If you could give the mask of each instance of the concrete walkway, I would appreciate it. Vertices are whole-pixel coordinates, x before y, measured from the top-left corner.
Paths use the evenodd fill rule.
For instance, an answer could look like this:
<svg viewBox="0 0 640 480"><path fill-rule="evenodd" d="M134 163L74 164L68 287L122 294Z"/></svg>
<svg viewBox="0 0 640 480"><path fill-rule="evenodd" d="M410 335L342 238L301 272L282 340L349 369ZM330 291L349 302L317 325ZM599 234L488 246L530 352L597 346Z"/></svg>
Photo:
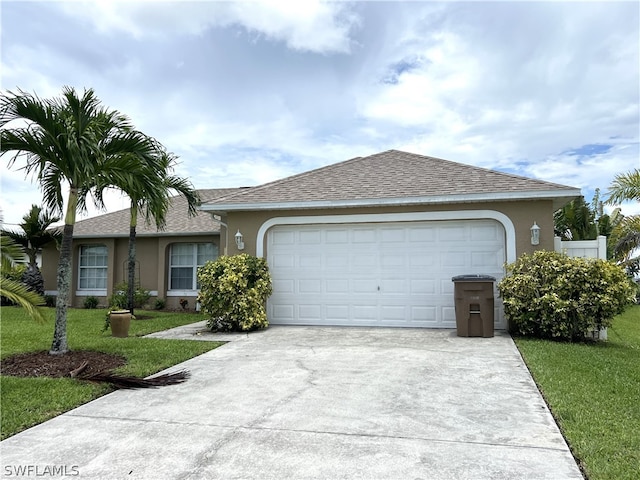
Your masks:
<svg viewBox="0 0 640 480"><path fill-rule="evenodd" d="M303 327L270 327L267 331L223 336L232 342L168 370L190 369L192 376L185 384L149 390L117 391L1 442L2 475L17 476L17 468L31 466L33 474L56 470L78 478L121 479L460 479L582 479L580 472L509 335L499 333L493 338L459 338L452 330ZM199 332L198 326L153 335L206 340L221 337Z"/></svg>

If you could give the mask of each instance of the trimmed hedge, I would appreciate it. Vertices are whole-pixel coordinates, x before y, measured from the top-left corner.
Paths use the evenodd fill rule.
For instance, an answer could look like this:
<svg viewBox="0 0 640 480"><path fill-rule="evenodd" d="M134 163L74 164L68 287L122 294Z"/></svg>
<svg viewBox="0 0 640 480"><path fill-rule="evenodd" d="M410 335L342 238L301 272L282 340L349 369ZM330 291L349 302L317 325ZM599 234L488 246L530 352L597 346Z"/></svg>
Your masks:
<svg viewBox="0 0 640 480"><path fill-rule="evenodd" d="M208 325L212 331L247 331L268 327L268 322L265 307L265 302L272 292L272 286L271 279L265 259L245 254L231 256L223 256L214 261L208 262L198 270L198 278L200 285L200 290L198 298L203 312L211 315Z"/></svg>
<svg viewBox="0 0 640 480"><path fill-rule="evenodd" d="M525 254L507 267L508 275L499 282L498 289L503 300L505 314L510 323L510 329L514 334L542 338L573 341L583 340L593 331L609 327L614 316L622 312L633 300L635 289L623 269L606 260L574 258L558 252L538 251L531 255Z"/></svg>

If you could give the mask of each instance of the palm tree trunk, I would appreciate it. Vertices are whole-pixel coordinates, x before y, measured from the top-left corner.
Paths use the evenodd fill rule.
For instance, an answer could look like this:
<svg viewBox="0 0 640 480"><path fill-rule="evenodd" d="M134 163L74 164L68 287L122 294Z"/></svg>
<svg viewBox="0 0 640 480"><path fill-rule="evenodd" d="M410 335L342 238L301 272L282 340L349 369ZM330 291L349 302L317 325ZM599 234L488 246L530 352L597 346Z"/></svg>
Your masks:
<svg viewBox="0 0 640 480"><path fill-rule="evenodd" d="M128 308L133 316L134 314L134 302L135 280L135 268L136 250L135 246L136 236L137 212L137 206L132 203L131 210L130 228L128 248L128 290L127 294L128 302Z"/></svg>
<svg viewBox="0 0 640 480"><path fill-rule="evenodd" d="M67 307L70 301L70 297L72 274L71 270L73 233L75 221L78 198L78 192L77 188L71 187L69 195L64 228L57 273L57 284L56 315L53 340L51 348L49 353L53 355L60 355L68 352L67 337Z"/></svg>

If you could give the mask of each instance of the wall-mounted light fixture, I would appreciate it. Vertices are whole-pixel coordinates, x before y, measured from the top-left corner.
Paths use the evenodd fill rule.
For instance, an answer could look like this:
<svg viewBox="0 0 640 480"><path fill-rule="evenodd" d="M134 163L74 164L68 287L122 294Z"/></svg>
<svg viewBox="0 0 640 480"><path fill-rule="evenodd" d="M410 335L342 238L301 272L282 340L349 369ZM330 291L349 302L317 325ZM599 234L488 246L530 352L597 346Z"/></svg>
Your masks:
<svg viewBox="0 0 640 480"><path fill-rule="evenodd" d="M235 239L237 247L239 250L243 250L244 248L243 236L239 229L235 235Z"/></svg>
<svg viewBox="0 0 640 480"><path fill-rule="evenodd" d="M531 234L531 245L538 245L540 240L540 228L534 220L534 225L530 228Z"/></svg>

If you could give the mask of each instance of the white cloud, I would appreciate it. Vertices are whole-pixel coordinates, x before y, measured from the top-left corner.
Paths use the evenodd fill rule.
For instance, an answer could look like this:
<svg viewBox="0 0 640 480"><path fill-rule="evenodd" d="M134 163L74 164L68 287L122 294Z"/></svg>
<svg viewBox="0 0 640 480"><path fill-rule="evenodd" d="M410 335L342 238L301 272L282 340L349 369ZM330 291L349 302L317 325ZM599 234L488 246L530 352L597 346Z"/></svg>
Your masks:
<svg viewBox="0 0 640 480"><path fill-rule="evenodd" d="M594 188L638 162L637 149L639 123L637 13L627 18L622 11L611 11L605 4L589 5L580 9L554 4L499 5L495 10L485 5L457 4L449 10L432 10L410 22L394 48L388 48L396 58L387 62L387 68L394 69L402 59L412 59L411 68L396 73L394 83L374 83L359 96L360 113L367 119L385 126L403 128L412 134L403 144L407 149L487 167L512 169L553 181L565 180L570 185ZM632 154L596 155L581 162L563 152L593 143L614 144L620 152L627 147ZM613 141L612 136L627 139Z"/></svg>
<svg viewBox="0 0 640 480"><path fill-rule="evenodd" d="M306 0L302 2L293 2L289 0L270 0L230 2L212 1L205 2L139 1L129 2L104 0L85 3L66 3L62 6L68 14L90 22L102 33L124 32L138 39L147 36L169 37L173 34L202 35L208 28L239 26L251 34L285 43L290 49L322 53L348 53L351 49L350 32L359 25L359 18L351 10L348 4L315 0Z"/></svg>
<svg viewBox="0 0 640 480"><path fill-rule="evenodd" d="M636 3L510 2L174 2L95 2L10 2L3 4L2 29L3 88L20 87L44 97L59 96L61 86L92 87L104 104L128 114L137 127L156 138L181 158L177 173L189 177L199 189L255 184L353 157L396 148L581 187L586 195L598 187L604 192L615 174L639 166L638 133L640 126L638 23L640 7ZM20 218L40 195L35 186L17 188L22 178L7 176L3 170L2 209ZM585 145L613 145L608 151L581 151Z"/></svg>

